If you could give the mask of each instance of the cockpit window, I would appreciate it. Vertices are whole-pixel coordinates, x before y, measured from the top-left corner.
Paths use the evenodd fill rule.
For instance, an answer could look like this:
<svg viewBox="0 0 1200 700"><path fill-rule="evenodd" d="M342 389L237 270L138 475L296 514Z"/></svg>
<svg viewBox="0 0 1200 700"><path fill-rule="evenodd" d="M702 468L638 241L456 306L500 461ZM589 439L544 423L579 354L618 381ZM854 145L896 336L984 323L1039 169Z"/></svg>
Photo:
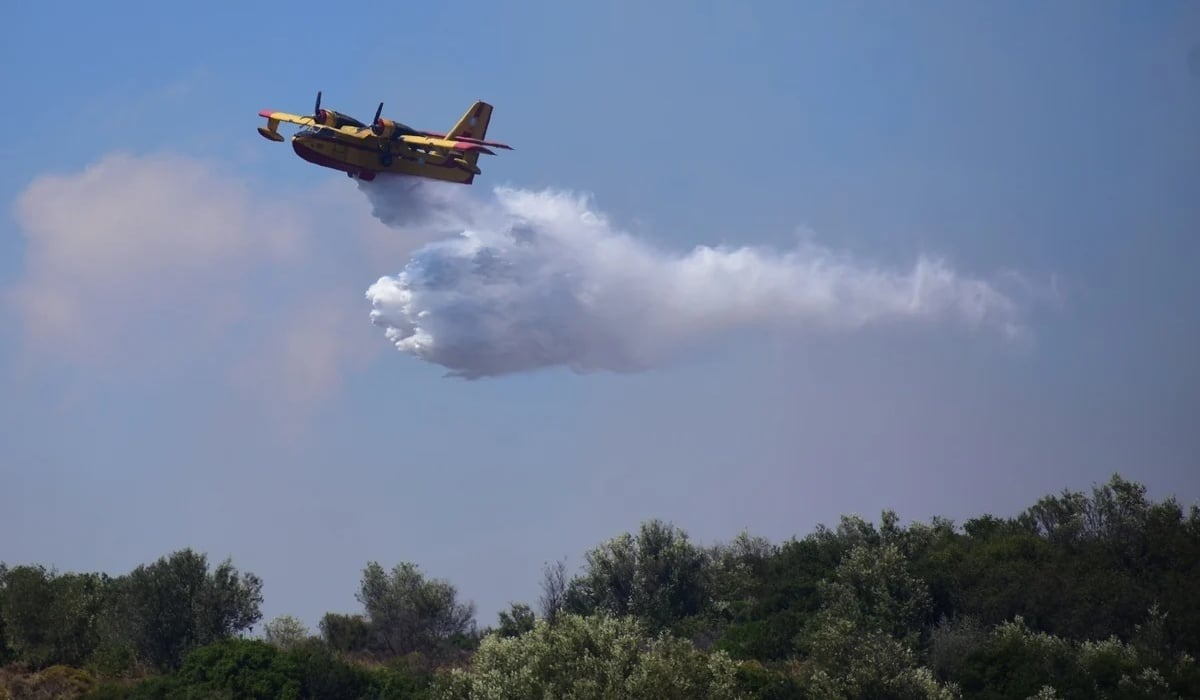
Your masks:
<svg viewBox="0 0 1200 700"><path fill-rule="evenodd" d="M297 131L295 136L306 137L328 140L334 138L334 129L326 127L307 126Z"/></svg>

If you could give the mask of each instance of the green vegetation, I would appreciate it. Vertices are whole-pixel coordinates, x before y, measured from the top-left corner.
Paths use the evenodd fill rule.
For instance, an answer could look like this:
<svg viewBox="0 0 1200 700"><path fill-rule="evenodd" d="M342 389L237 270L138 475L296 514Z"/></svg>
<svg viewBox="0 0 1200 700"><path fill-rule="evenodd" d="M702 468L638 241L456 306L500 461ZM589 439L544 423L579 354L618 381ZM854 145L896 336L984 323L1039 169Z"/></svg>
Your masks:
<svg viewBox="0 0 1200 700"><path fill-rule="evenodd" d="M652 520L589 551L579 575L570 577L562 561L546 568L538 607L516 602L489 628L476 629L473 604L461 601L453 584L426 577L415 564L367 564L362 573L358 613L328 613L315 634L292 616L267 621L261 639L244 638L260 619L261 581L225 562L212 568L204 555L185 549L124 575L58 573L39 566L0 566L0 698L426 698L433 700L512 698L1039 698L1200 698L1200 509L1147 500L1144 487L1116 476L1088 494L1069 492L1043 498L1015 518L979 517L958 526L942 519L902 526L890 510L875 524L855 517L777 545L745 533L729 542L702 548L672 525Z"/></svg>

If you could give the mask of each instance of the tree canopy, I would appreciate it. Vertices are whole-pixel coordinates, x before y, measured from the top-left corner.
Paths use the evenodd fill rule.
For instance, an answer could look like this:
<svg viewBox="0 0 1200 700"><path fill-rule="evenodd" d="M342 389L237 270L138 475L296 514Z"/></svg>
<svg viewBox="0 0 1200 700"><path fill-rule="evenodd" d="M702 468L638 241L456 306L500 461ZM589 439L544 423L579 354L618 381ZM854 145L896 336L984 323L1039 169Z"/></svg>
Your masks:
<svg viewBox="0 0 1200 700"><path fill-rule="evenodd" d="M262 640L246 639L261 618L262 582L225 561L212 568L203 554L184 549L122 575L56 572L35 564L0 564L0 676L0 698L35 697L544 698L1181 698L1200 697L1200 509L1147 498L1145 486L1116 475L1087 493L1070 491L1044 497L1010 518L983 514L959 525L941 518L904 525L893 511L882 512L877 523L855 515L777 544L744 532L725 543L700 546L678 526L652 519L591 549L573 575L561 560L544 568L537 607L515 600L490 627L477 628L473 602L461 600L451 582L426 576L415 563L365 564L357 595L361 610L327 613L312 634L301 620L282 614L263 626Z"/></svg>

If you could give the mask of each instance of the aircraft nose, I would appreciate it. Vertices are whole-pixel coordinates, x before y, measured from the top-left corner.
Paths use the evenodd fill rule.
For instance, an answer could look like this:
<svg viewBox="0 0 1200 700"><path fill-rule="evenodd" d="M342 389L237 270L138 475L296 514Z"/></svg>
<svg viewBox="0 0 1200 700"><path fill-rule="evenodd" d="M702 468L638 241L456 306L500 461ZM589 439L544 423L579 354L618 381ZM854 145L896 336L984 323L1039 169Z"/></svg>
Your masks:
<svg viewBox="0 0 1200 700"><path fill-rule="evenodd" d="M311 146L309 138L298 136L293 136L292 141L293 150L298 155L304 157L315 153L315 149Z"/></svg>

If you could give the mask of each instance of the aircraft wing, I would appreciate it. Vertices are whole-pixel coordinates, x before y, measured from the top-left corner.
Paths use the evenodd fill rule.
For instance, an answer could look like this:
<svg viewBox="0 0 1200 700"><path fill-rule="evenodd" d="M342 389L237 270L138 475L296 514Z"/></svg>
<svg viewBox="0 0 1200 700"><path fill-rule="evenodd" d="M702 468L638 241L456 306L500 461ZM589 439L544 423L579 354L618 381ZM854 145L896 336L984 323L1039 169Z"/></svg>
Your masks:
<svg viewBox="0 0 1200 700"><path fill-rule="evenodd" d="M339 130L316 121L312 117L268 110L260 110L259 115L267 119L267 127L258 126L258 132L266 138L273 141L280 142L284 140L283 136L278 133L277 129L281 121L308 127ZM358 128L352 130L358 133ZM340 130L345 131L345 127Z"/></svg>
<svg viewBox="0 0 1200 700"><path fill-rule="evenodd" d="M261 110L259 115L273 122L287 122L304 126L318 126L318 123L310 117L281 112L277 112L269 110Z"/></svg>
<svg viewBox="0 0 1200 700"><path fill-rule="evenodd" d="M463 152L475 152L495 155L495 153L478 142L405 134L398 140L411 145L424 146L455 150Z"/></svg>

